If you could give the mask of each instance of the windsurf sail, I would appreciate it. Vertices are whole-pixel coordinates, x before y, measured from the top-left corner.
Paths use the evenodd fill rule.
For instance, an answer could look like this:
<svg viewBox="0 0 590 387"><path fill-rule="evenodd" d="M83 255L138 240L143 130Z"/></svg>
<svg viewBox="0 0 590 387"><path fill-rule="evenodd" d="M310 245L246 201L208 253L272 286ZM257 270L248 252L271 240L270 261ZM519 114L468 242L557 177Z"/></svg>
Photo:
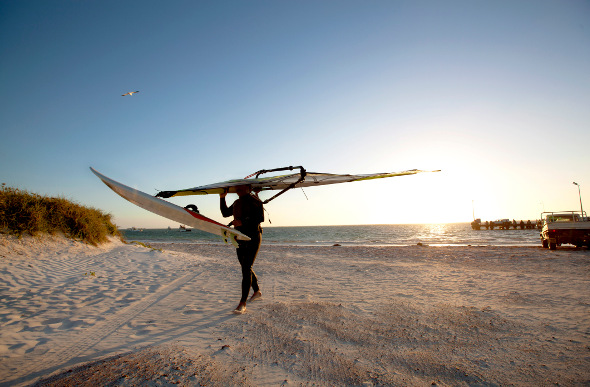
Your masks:
<svg viewBox="0 0 590 387"><path fill-rule="evenodd" d="M353 174L339 174L308 172L302 167L286 167L269 170L261 170L243 179L230 180L217 183L173 191L161 191L155 196L166 198L179 196L196 195L219 194L224 192L235 193L235 187L242 185L250 185L254 191L279 190L282 191L264 202L268 202L287 190L292 188L307 187L384 178L417 174L424 172L439 172L440 170L429 171L416 169L396 172L351 175ZM294 173L269 177L259 177L262 173L299 169L299 173Z"/></svg>

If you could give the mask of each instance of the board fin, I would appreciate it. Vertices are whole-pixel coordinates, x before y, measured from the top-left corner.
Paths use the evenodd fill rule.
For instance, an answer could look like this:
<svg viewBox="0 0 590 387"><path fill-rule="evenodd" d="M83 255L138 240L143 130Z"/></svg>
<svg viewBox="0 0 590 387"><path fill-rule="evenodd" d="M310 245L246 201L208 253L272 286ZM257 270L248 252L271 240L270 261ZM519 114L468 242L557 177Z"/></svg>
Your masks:
<svg viewBox="0 0 590 387"><path fill-rule="evenodd" d="M228 230L223 230L222 235L223 233L222 237L225 244L227 244L230 242L235 248L239 248L238 243L236 239L236 235L227 231Z"/></svg>

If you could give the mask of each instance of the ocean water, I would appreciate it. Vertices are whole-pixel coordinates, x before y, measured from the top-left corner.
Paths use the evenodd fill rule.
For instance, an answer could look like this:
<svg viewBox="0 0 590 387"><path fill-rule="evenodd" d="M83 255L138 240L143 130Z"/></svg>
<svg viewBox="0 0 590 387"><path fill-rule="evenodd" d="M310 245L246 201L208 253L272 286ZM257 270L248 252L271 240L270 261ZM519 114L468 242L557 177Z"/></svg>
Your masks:
<svg viewBox="0 0 590 387"><path fill-rule="evenodd" d="M268 227L264 227L263 238L263 244L306 246L330 246L335 244L357 246L408 246L420 243L427 245L440 246L540 246L539 230L472 230L469 223L454 223L448 224L377 225L337 226ZM189 232L181 232L177 229L146 229L142 231L122 230L126 239L130 241L138 241L146 243L155 242L198 243L223 243L220 237L197 230Z"/></svg>

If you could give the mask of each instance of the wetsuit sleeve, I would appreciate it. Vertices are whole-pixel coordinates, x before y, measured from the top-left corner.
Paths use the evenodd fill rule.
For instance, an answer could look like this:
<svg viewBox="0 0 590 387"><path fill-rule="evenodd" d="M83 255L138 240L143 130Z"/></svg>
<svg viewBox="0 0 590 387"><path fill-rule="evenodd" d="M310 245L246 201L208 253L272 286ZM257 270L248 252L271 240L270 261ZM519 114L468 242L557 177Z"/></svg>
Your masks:
<svg viewBox="0 0 590 387"><path fill-rule="evenodd" d="M225 198L220 198L220 209L223 217L228 217L233 215L233 204L229 207L227 206Z"/></svg>

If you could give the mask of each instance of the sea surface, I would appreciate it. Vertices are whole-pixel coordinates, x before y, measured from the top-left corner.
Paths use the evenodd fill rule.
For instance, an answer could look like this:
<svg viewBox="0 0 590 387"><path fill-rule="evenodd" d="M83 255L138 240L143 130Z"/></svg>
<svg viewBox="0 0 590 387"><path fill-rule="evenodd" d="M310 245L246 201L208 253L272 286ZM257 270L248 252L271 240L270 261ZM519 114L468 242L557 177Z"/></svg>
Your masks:
<svg viewBox="0 0 590 387"><path fill-rule="evenodd" d="M335 244L354 246L407 246L420 244L438 246L540 246L539 230L535 229L523 230L472 230L469 223L453 223L447 224L376 225L338 226L265 227L263 234L263 244L303 246L331 246ZM177 229L145 229L141 231L133 230L122 230L126 241L155 242L194 243L223 243L221 237L196 230L189 232L182 232Z"/></svg>

